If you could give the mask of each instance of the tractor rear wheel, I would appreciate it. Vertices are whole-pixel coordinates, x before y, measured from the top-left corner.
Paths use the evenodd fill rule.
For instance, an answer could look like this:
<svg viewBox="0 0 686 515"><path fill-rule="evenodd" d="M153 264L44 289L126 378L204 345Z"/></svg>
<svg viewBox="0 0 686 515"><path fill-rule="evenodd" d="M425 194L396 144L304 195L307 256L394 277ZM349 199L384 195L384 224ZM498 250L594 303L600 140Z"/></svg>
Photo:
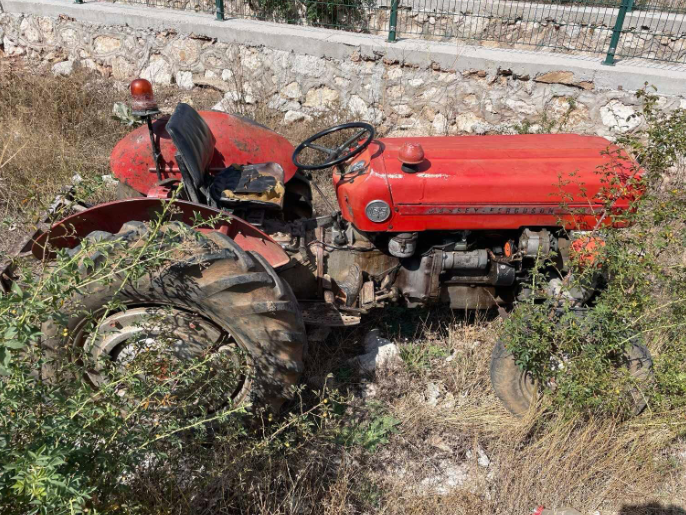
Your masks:
<svg viewBox="0 0 686 515"><path fill-rule="evenodd" d="M97 231L87 236L88 241L113 241L112 249L106 257L96 250L79 268L86 278L101 267L111 267L121 253L144 244L167 255L164 262L156 261L135 281L127 281L127 270L113 269L107 281L96 280L83 288L65 304L66 326L53 319L43 325L43 346L52 364L43 370L48 379L55 376L61 363L81 354L98 361L108 357L117 366L131 359L135 342L155 340L163 327L175 342L166 351L180 361L211 351L236 353L231 362L241 364L240 375L226 393L226 400L234 404L250 402L277 410L289 399L302 371L306 339L304 324L292 291L261 255L241 249L232 239L217 231L201 234L178 222L165 223L155 234L150 225L139 222L128 222L115 234ZM87 372L88 379L96 388L103 380L102 370L94 369ZM146 330L142 321L152 316L155 320L152 329ZM74 256L80 251L80 246L69 252Z"/></svg>
<svg viewBox="0 0 686 515"><path fill-rule="evenodd" d="M514 356L506 347L503 341L499 340L496 344L492 353L490 367L490 376L493 389L497 396L508 410L515 415L521 416L528 412L532 405L539 401L539 387L530 374L519 367L516 362ZM649 350L644 345L632 340L617 366L626 367L632 378L635 386L626 392L632 405L632 413L639 414L646 406L646 401L638 386L647 382L652 376L652 360Z"/></svg>

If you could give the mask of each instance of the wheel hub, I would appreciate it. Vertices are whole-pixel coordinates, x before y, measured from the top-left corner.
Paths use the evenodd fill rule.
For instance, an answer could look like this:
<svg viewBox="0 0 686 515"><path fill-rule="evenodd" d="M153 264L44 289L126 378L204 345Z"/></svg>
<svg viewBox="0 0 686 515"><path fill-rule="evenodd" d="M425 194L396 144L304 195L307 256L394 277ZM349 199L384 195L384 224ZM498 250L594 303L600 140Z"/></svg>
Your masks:
<svg viewBox="0 0 686 515"><path fill-rule="evenodd" d="M108 379L112 372L135 375L138 380L154 383L166 382L170 387L172 396L178 398L193 395L193 404L209 403L204 410L218 410L217 387L221 388L222 405L228 401L239 402L246 396L248 380L244 369L247 364L236 341L219 325L202 316L169 306L147 306L127 309L110 314L102 313L94 328L88 331L83 327L76 329L75 341L93 361L92 366L88 367L87 376L94 386L101 387ZM196 367L203 370L196 384L188 384L188 375ZM212 392L212 400L202 399L207 396L208 390ZM128 394L123 387L120 395Z"/></svg>

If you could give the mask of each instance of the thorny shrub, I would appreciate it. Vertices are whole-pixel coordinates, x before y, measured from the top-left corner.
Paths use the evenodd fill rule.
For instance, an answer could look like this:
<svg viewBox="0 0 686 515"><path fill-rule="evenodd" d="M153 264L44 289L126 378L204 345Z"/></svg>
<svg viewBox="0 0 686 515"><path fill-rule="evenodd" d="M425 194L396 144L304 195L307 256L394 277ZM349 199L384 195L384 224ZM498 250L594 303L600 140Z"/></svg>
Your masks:
<svg viewBox="0 0 686 515"><path fill-rule="evenodd" d="M521 367L537 381L555 409L567 413L625 416L632 412L633 403L627 392L636 392L646 402L648 410L661 412L686 404L686 341L684 337L686 322L686 298L682 295L686 277L684 214L686 207L686 193L683 188L683 160L686 153L686 113L682 110L666 113L659 109L658 98L646 88L636 94L643 102L643 116L647 128L644 134L620 137L617 143L635 157L644 174L642 179L618 177L615 165L622 155L609 149L613 162L597 171L604 183L598 198L606 204L600 215L605 222L630 227L612 230L599 224L589 236L600 236L605 243L592 249L594 263L590 265L583 251L572 256L572 270L562 270L554 265L555 257L539 260L536 272L531 275L528 286L532 294L517 307L505 325L503 339ZM654 361L654 379L637 384L622 364L624 352L633 341L648 346ZM600 293L590 298L582 309L568 301L569 292L600 285ZM612 210L613 201L623 193L632 199L631 210L620 213ZM571 170L569 176L560 176L560 189L576 179ZM558 278L559 288L550 288L550 276ZM641 196L631 194L639 189L645 193Z"/></svg>
<svg viewBox="0 0 686 515"><path fill-rule="evenodd" d="M170 258L164 255L178 245L179 234L163 234L172 246L155 244L162 221L161 217L140 245L120 252L121 244L110 241L84 241L75 252L59 251L56 260L21 270L20 279L13 283L11 292L0 299L0 370L3 384L0 397L0 507L19 513L81 513L90 505L107 504L107 491L125 487L139 466L152 466L185 438L196 438L208 420L227 421L229 414L238 410L230 407L211 413L199 409L183 391L199 380L219 389L227 377L211 378L210 368L216 366L214 353L207 353L186 366L168 359L162 347L173 344L163 333L157 338L159 348L154 352L141 352L113 374L112 363L93 363L85 351L65 361L47 352L38 342L50 318L62 326L58 331L67 343L74 338L66 327L66 310L75 294L96 283L110 284L115 274L125 274L127 282L134 284L152 267L160 266ZM104 367L97 392L89 383L87 372ZM96 338L98 319L89 320L91 335L76 354ZM112 302L100 318L122 308ZM186 402L174 402L174 410L169 409L169 400L173 396ZM42 380L51 369L51 380Z"/></svg>

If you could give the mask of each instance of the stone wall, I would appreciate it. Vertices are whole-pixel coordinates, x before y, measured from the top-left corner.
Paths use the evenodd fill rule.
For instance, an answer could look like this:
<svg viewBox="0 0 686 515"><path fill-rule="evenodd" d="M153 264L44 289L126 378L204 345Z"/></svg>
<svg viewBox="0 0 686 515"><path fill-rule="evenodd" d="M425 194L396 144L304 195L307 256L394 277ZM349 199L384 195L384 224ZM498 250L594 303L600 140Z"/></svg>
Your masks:
<svg viewBox="0 0 686 515"><path fill-rule="evenodd" d="M8 56L20 56L49 63L55 73L70 73L75 67L84 67L123 82L141 75L158 84L175 84L184 90L199 86L216 88L225 94L217 109L234 110L238 102L253 105L263 104L282 113L286 122L295 123L329 110L346 111L350 118L358 118L389 127L393 133L432 134L477 133L512 131L523 124L546 128L554 121L564 121L564 130L611 136L617 131L633 130L641 120L633 116L638 104L632 92L602 89L593 81L578 77L573 71L553 69L532 75L513 72L506 62L491 70L450 68L428 60L423 66L376 52L353 52L336 59L264 46L229 43L199 33L185 34L178 30L157 30L87 23L65 15L54 17L5 13L0 15L0 52ZM683 101L673 96L663 98L664 106L678 108Z"/></svg>

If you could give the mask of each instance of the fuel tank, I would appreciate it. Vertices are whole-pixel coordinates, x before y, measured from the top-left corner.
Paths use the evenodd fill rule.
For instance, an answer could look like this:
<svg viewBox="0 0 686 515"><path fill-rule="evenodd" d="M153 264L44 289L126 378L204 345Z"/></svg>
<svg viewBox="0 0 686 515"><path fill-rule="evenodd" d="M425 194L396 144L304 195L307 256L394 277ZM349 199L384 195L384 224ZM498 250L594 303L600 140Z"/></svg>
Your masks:
<svg viewBox="0 0 686 515"><path fill-rule="evenodd" d="M562 223L569 228L587 230L595 226L606 203L600 193L607 185L608 174L624 184L629 177L641 173L636 163L608 140L600 137L565 134L545 135L512 135L394 138L375 140L364 152L347 164L345 176L334 172L334 182L343 217L362 231L409 232L431 230L499 230L538 226L558 226ZM407 143L419 143L424 151L424 160L414 168L403 167L398 158L401 147ZM630 199L625 196L614 200L613 210L629 209ZM383 201L391 208L385 213Z"/></svg>
<svg viewBox="0 0 686 515"><path fill-rule="evenodd" d="M210 164L210 173L215 173L233 164L245 164L275 162L284 168L286 182L292 178L297 169L290 161L294 148L285 138L268 128L246 118L217 111L200 111L200 114L208 125L216 140L215 151ZM144 125L134 130L118 142L111 154L110 163L112 172L118 179L144 195L158 181L151 149L148 128ZM165 128L169 117L160 117L153 122L153 131L161 152L161 161L162 179L181 177L175 158L176 150Z"/></svg>

